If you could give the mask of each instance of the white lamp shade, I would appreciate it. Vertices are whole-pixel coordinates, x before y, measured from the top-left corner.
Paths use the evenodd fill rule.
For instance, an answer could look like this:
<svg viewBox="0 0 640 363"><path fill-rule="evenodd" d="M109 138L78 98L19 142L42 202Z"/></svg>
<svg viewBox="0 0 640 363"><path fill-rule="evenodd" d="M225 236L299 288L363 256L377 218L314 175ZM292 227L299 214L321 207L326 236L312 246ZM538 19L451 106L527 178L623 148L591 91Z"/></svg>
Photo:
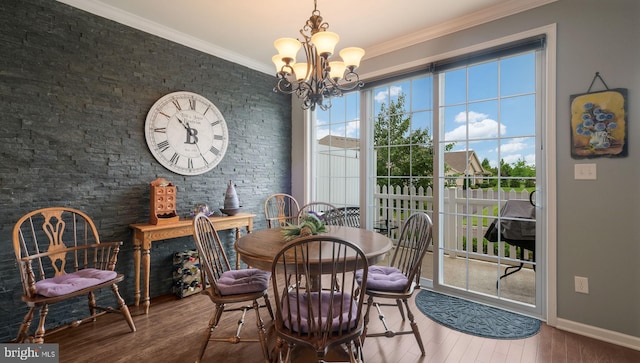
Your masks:
<svg viewBox="0 0 640 363"><path fill-rule="evenodd" d="M274 55L272 58L272 62L273 62L276 68L276 72L280 72L282 71L282 67L286 64L285 63L282 59L282 57L278 54L279 55Z"/></svg>
<svg viewBox="0 0 640 363"><path fill-rule="evenodd" d="M354 47L344 48L344 49L340 51L340 56L344 62L346 66L351 66L355 68L359 67L360 61L366 52L362 48Z"/></svg>
<svg viewBox="0 0 640 363"><path fill-rule="evenodd" d="M334 49L339 40L338 34L331 32L325 31L321 31L311 36L311 41L315 46L318 54L327 57L334 53Z"/></svg>
<svg viewBox="0 0 640 363"><path fill-rule="evenodd" d="M295 73L296 80L301 81L307 79L307 76L308 66L306 62L302 63L297 63L292 66Z"/></svg>
<svg viewBox="0 0 640 363"><path fill-rule="evenodd" d="M344 62L340 61L333 61L329 63L331 69L330 73L330 77L337 80L343 78L346 67Z"/></svg>
<svg viewBox="0 0 640 363"><path fill-rule="evenodd" d="M292 59L294 62L298 51L301 47L301 43L297 39L291 38L281 38L274 41L274 46L278 51L281 59L287 59L285 58Z"/></svg>

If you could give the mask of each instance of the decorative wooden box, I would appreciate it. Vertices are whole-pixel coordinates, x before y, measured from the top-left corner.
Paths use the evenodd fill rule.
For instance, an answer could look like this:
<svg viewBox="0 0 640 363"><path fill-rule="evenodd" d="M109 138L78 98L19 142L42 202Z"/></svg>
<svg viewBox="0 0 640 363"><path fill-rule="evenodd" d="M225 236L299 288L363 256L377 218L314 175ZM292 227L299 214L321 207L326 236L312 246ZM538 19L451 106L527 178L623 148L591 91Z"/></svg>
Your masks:
<svg viewBox="0 0 640 363"><path fill-rule="evenodd" d="M172 184L163 178L159 178L151 182L150 199L150 224L160 224L177 222L179 217L176 211L176 186Z"/></svg>
<svg viewBox="0 0 640 363"><path fill-rule="evenodd" d="M174 272L173 271L174 285L173 290L178 297L183 298L192 295L201 291L203 286L201 279L202 279L199 257L196 250L189 250L181 252L175 252L173 260Z"/></svg>

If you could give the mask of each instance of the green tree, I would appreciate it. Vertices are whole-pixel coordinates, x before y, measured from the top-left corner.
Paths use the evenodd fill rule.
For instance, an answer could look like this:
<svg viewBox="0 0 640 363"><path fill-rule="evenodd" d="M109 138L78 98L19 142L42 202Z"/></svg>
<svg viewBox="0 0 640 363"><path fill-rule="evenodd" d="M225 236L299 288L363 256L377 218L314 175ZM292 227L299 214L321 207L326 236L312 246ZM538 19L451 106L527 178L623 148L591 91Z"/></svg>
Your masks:
<svg viewBox="0 0 640 363"><path fill-rule="evenodd" d="M484 158L481 164L484 170L490 173L492 177L487 179L485 184L492 187L497 185L497 181L496 178L492 178L496 176L497 176L497 168L491 166L490 162L488 158Z"/></svg>
<svg viewBox="0 0 640 363"><path fill-rule="evenodd" d="M425 187L432 186L433 180L433 146L431 137L428 129L411 129L411 115L404 113L406 96L403 92L398 97L397 101L391 101L388 106L383 103L380 108L374 127L374 143L377 155L376 165L378 179L377 184L383 186L406 186ZM447 151L453 148L453 143L446 147Z"/></svg>
<svg viewBox="0 0 640 363"><path fill-rule="evenodd" d="M524 159L518 159L518 161L512 164L511 176L518 177L519 183L524 183L526 187L530 187L535 185L535 178L536 172L535 167L527 164Z"/></svg>

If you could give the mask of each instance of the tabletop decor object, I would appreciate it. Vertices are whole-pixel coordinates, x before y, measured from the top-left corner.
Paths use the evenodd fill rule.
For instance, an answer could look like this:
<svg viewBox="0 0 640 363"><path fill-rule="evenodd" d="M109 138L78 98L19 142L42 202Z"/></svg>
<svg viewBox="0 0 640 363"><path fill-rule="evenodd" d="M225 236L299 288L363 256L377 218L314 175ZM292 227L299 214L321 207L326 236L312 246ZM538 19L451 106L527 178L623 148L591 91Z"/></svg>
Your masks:
<svg viewBox="0 0 640 363"><path fill-rule="evenodd" d="M240 211L241 206L239 205L239 201L235 187L231 179L227 185L227 189L225 194L224 203L224 208L220 209L222 213L232 216L236 214Z"/></svg>
<svg viewBox="0 0 640 363"><path fill-rule="evenodd" d="M200 213L202 213L208 216L210 216L214 214L214 212L210 210L209 206L205 203L198 203L194 205L194 208L191 214L192 217Z"/></svg>
<svg viewBox="0 0 640 363"><path fill-rule="evenodd" d="M310 235L316 235L327 231L326 226L322 220L312 213L308 213L300 218L301 222L297 225L288 224L287 226L282 228L282 232L284 236L287 241L294 239L298 237L302 237Z"/></svg>
<svg viewBox="0 0 640 363"><path fill-rule="evenodd" d="M158 225L156 224L172 223L178 221L179 217L176 211L176 195L177 187L163 178L158 178L150 183L150 224Z"/></svg>

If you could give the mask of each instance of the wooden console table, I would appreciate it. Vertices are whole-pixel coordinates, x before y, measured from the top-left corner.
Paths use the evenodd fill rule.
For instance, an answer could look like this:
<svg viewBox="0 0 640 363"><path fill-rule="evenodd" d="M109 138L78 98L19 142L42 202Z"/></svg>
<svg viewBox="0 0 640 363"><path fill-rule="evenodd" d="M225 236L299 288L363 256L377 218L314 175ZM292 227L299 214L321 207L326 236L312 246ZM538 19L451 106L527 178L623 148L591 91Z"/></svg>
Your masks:
<svg viewBox="0 0 640 363"><path fill-rule="evenodd" d="M146 223L132 224L130 226L134 232L134 236L133 240L134 246L135 293L135 306L139 306L141 294L140 285L140 265L141 259L144 276L144 294L142 297L142 303L144 308L145 314L148 314L150 303L149 293L150 273L150 251L152 242L173 238L189 236L193 235L193 223L192 219L182 219L174 223L160 224L155 225ZM256 215L247 213L239 213L233 216L213 216L209 217L217 231L224 230L235 229L236 233L236 240L241 237L241 228L246 227L247 233L251 233L253 226L253 220Z"/></svg>

